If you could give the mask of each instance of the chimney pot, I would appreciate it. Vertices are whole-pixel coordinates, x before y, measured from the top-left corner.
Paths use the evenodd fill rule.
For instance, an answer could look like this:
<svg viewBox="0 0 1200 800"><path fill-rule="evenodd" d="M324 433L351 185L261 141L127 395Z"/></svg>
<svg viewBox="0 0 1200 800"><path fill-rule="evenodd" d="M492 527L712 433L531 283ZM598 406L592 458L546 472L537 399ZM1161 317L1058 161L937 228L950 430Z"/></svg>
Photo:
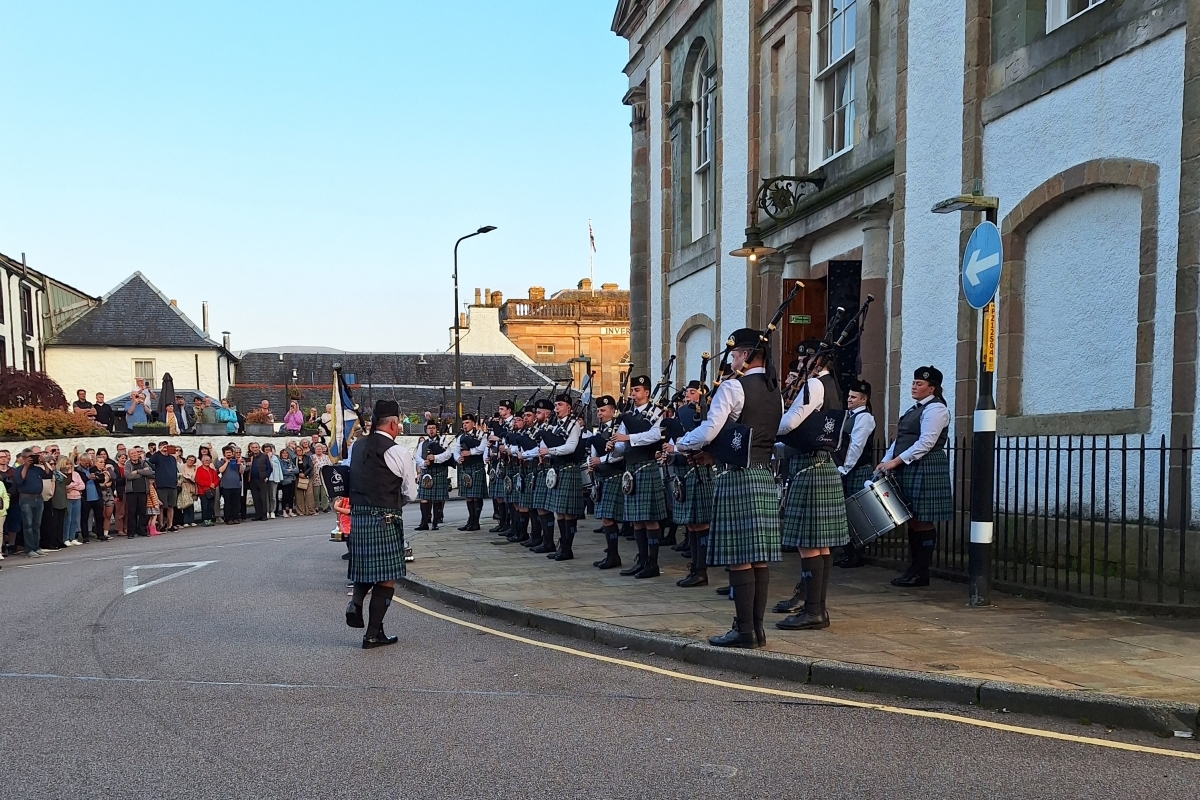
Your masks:
<svg viewBox="0 0 1200 800"><path fill-rule="evenodd" d="M204 335L206 338L210 335L209 320L209 309L207 301L202 301L202 327Z"/></svg>
<svg viewBox="0 0 1200 800"><path fill-rule="evenodd" d="M477 306L481 305L481 291L479 288L475 288L474 297L474 305Z"/></svg>
<svg viewBox="0 0 1200 800"><path fill-rule="evenodd" d="M605 283L601 285L601 291L615 291L619 290L619 285L615 283Z"/></svg>
<svg viewBox="0 0 1200 800"><path fill-rule="evenodd" d="M173 307L177 307L177 302L174 298L170 300L170 305Z"/></svg>
<svg viewBox="0 0 1200 800"><path fill-rule="evenodd" d="M503 306L503 296L501 291L489 292L490 302L490 306L498 308Z"/></svg>

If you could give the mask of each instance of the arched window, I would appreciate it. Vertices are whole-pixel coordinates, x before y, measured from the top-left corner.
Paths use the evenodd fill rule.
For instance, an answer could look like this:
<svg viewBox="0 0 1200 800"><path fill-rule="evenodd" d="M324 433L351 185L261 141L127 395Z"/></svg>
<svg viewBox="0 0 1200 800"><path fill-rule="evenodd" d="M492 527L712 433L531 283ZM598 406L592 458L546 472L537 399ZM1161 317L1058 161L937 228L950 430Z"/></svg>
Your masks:
<svg viewBox="0 0 1200 800"><path fill-rule="evenodd" d="M713 230L715 217L715 172L712 161L714 138L713 128L714 122L715 70L711 61L709 49L705 46L697 58L692 79L692 96L694 104L692 111L692 241L696 240Z"/></svg>

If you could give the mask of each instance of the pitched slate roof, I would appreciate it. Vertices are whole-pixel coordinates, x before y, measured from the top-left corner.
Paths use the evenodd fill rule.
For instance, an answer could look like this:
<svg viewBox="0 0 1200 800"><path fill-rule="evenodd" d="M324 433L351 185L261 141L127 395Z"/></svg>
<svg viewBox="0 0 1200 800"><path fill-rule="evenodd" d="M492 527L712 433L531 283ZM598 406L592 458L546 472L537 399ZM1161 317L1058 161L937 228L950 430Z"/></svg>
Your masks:
<svg viewBox="0 0 1200 800"><path fill-rule="evenodd" d="M135 272L101 299L101 304L90 310L47 342L46 346L145 347L201 349L222 349L221 345L206 337L201 329L139 272Z"/></svg>
<svg viewBox="0 0 1200 800"><path fill-rule="evenodd" d="M301 385L322 385L331 384L333 364L340 363L344 374L354 374L361 385L393 385L435 388L454 386L454 353L369 353L285 352L273 351L254 350L242 352L234 386L259 385L284 386L292 382L292 370L296 369L296 382ZM549 386L556 379L563 383L571 374L566 365L529 365L510 355L488 355L462 354L461 359L462 380L476 387L524 387Z"/></svg>

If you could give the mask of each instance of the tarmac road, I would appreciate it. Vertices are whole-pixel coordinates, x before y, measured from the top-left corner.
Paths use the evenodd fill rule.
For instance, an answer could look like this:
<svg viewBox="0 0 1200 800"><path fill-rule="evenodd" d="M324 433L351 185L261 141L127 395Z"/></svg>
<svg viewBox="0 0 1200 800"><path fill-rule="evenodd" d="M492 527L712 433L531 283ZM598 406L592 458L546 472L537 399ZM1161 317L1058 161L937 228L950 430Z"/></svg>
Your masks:
<svg viewBox="0 0 1200 800"><path fill-rule="evenodd" d="M345 585L341 546L327 542L332 515L188 531L150 539L89 544L37 560L7 559L0 577L6 623L0 631L0 730L7 756L0 778L0 798L698 798L998 798L1195 797L1200 763L1168 754L1200 755L1196 743L931 703L920 707L1033 730L1015 732L709 685L585 656L596 654L731 683L895 704L899 701L762 680L594 646L463 614L402 591L397 597L451 619L432 616L396 602L386 628L401 638L397 646L362 652L359 632L344 627ZM1167 751L1135 752L1035 735L1041 729ZM212 562L150 586L187 566L129 571L131 567Z"/></svg>

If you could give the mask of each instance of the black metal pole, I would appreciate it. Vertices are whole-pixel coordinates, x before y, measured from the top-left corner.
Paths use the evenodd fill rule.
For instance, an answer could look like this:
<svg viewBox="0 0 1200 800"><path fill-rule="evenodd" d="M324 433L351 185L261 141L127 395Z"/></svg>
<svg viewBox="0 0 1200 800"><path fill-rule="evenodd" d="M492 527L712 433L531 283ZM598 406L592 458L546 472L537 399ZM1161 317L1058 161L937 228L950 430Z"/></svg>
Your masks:
<svg viewBox="0 0 1200 800"><path fill-rule="evenodd" d="M478 234L470 234L457 240L454 249L454 270L453 274L454 294L454 352L455 408L455 419L454 426L461 426L461 373L460 331L458 271L458 260L457 256L459 244L465 239Z"/></svg>
<svg viewBox="0 0 1200 800"><path fill-rule="evenodd" d="M997 414L993 391L996 325L995 302L994 297L982 310L977 399L973 422L971 473L971 511L968 565L969 607L990 606L991 553L994 534L994 499L996 424ZM996 223L998 214L994 208L985 211L987 221Z"/></svg>

